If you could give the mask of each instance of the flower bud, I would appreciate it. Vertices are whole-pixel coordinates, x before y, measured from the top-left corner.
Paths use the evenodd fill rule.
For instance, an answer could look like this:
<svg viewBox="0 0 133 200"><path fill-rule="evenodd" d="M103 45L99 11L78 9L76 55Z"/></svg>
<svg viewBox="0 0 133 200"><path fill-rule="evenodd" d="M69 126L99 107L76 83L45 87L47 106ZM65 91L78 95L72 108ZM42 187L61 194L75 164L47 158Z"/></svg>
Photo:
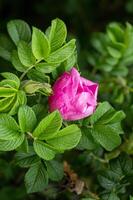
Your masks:
<svg viewBox="0 0 133 200"><path fill-rule="evenodd" d="M23 86L24 91L27 93L32 94L38 92L43 94L44 95L48 96L52 94L52 89L50 84L46 83L42 83L30 80L29 81L25 81L24 85Z"/></svg>
<svg viewBox="0 0 133 200"><path fill-rule="evenodd" d="M63 73L55 83L53 87L53 93L54 94L49 97L49 104L50 110L51 112L57 109L59 110L62 116L65 120L78 120L86 117L92 115L95 110L97 103L98 84L84 78L80 76L79 72L74 68L72 68L69 74L68 72Z"/></svg>

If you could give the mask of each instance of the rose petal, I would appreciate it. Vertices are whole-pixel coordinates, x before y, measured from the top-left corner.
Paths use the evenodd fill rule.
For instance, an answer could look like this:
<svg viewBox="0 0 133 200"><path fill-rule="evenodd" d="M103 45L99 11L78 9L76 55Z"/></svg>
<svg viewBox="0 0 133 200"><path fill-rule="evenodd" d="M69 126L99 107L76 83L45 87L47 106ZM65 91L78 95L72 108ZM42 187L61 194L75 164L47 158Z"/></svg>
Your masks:
<svg viewBox="0 0 133 200"><path fill-rule="evenodd" d="M88 116L92 114L96 108L97 102L98 84L79 76L81 75L79 73L75 68L72 68L70 72L70 73L65 72L55 83L53 87L53 95L49 97L49 102L50 110L51 112L57 109L59 110L65 120L78 120Z"/></svg>

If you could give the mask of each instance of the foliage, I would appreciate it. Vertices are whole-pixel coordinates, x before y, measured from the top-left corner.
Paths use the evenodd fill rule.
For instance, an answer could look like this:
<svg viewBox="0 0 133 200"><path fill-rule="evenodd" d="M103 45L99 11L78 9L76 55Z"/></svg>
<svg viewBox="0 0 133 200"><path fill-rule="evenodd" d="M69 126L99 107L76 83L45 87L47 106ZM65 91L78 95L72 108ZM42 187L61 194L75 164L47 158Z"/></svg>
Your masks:
<svg viewBox="0 0 133 200"><path fill-rule="evenodd" d="M94 34L90 40L93 47L92 52L86 53L86 59L91 67L89 71L87 67L83 72L92 71L91 75L86 74L87 78L96 79L100 84L100 101L93 115L82 120L76 121L73 123L64 121L57 110L49 114L48 107L48 98L52 93L52 84L61 73L69 70L74 66L78 67L77 60L77 56L76 39L67 40L67 31L65 23L59 18L52 20L51 25L44 32L35 27L31 28L24 20L10 20L7 25L8 36L3 35L0 42L0 56L11 64L11 68L6 72L1 72L0 91L0 170L5 180L5 184L11 181L14 175L20 174L21 178L17 181L22 185L19 192L17 187L15 192L20 194L19 199L27 198L22 183L24 178L27 193L37 193L41 197L49 199L62 199L61 192L64 196L64 199L75 199L75 195L84 200L98 199L107 200L132 199L133 175L133 160L131 155L133 154L132 135L132 122L129 120L133 111L132 100L132 68L133 60L132 56L133 52L133 29L132 25L128 23L124 26L118 23L112 23L108 25L106 33L100 33ZM72 167L76 172L74 172L68 167L67 174L63 165L66 160L71 163ZM3 199L7 199L6 192L10 193L11 188L5 187L1 192ZM15 198L11 194L11 200ZM10 166L8 165L9 160Z"/></svg>

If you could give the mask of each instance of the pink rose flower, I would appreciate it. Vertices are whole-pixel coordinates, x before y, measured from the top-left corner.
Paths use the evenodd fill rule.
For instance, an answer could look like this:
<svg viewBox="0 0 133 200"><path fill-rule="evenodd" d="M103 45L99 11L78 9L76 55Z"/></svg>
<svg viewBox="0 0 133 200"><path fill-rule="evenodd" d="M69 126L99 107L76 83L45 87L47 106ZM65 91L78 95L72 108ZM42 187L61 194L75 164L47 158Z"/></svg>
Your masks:
<svg viewBox="0 0 133 200"><path fill-rule="evenodd" d="M84 78L80 76L79 72L74 68L72 68L70 72L64 72L55 83L53 87L53 95L49 97L49 104L50 112L51 112L57 109L59 110L64 120L78 120L86 117L92 115L95 110L97 103L98 84Z"/></svg>

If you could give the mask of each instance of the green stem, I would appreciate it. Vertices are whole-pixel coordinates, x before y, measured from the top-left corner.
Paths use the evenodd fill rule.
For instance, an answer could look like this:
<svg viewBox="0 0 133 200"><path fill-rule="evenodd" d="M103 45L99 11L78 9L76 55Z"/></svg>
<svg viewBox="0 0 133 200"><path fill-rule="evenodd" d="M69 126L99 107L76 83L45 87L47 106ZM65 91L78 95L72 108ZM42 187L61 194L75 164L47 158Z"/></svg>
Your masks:
<svg viewBox="0 0 133 200"><path fill-rule="evenodd" d="M95 154L91 153L89 154L96 160L97 160L102 163L108 163L108 160L107 160L97 157Z"/></svg>
<svg viewBox="0 0 133 200"><path fill-rule="evenodd" d="M63 124L66 128L68 125L66 121L63 121Z"/></svg>
<svg viewBox="0 0 133 200"><path fill-rule="evenodd" d="M34 139L33 135L31 134L33 133L28 132L27 133L30 137L30 138Z"/></svg>
<svg viewBox="0 0 133 200"><path fill-rule="evenodd" d="M35 65L33 65L27 69L20 77L20 81L21 79L21 82L24 77Z"/></svg>
<svg viewBox="0 0 133 200"><path fill-rule="evenodd" d="M20 80L22 80L27 73L34 67L35 67L35 65L39 63L42 59L41 59L37 61L36 62L36 63L28 68L25 72L22 72L24 73L20 76Z"/></svg>

